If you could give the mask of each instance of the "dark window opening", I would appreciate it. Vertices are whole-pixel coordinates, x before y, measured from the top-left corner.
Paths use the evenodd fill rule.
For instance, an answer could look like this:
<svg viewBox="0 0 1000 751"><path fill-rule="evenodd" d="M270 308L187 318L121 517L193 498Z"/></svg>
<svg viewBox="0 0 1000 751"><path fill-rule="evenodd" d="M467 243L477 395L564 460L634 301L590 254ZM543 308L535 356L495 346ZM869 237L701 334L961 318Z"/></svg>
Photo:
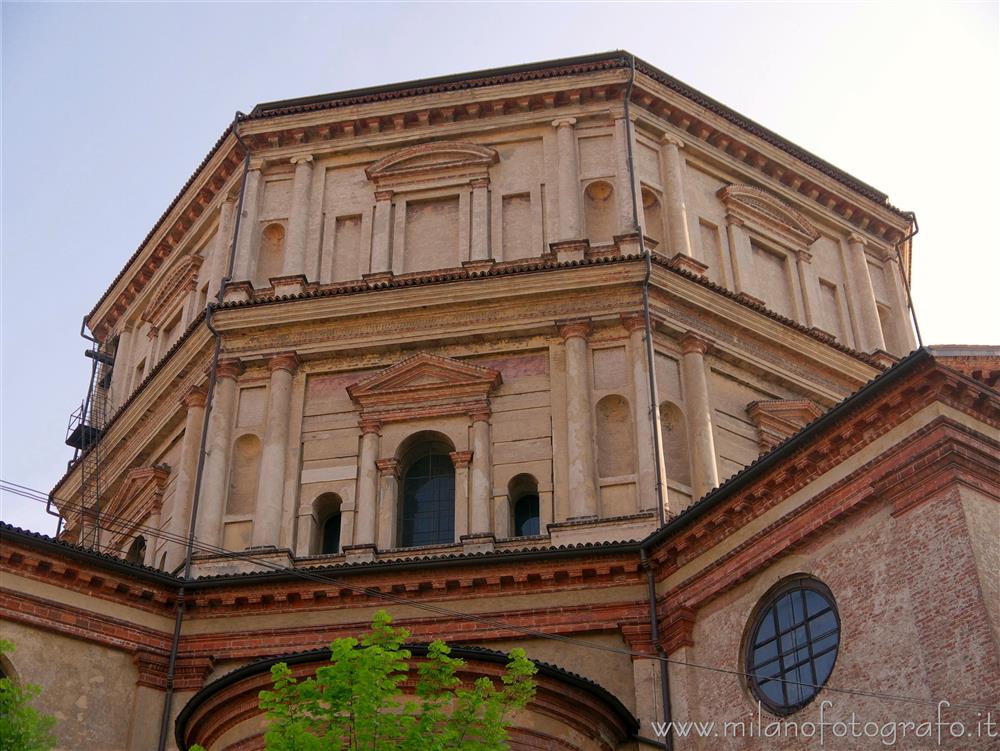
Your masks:
<svg viewBox="0 0 1000 751"><path fill-rule="evenodd" d="M455 471L450 455L450 447L440 441L429 441L418 446L410 453L409 462L404 475L400 543L402 547L454 543Z"/></svg>
<svg viewBox="0 0 1000 751"><path fill-rule="evenodd" d="M131 544L126 554L125 560L130 563L137 564L142 564L145 558L146 546L146 541L144 537L140 535L135 538Z"/></svg>
<svg viewBox="0 0 1000 751"><path fill-rule="evenodd" d="M537 494L523 495L515 504L514 518L515 524L514 534L518 537L540 535L539 498Z"/></svg>
<svg viewBox="0 0 1000 751"><path fill-rule="evenodd" d="M334 513L324 522L322 533L321 553L325 555L338 554L340 551L341 513Z"/></svg>

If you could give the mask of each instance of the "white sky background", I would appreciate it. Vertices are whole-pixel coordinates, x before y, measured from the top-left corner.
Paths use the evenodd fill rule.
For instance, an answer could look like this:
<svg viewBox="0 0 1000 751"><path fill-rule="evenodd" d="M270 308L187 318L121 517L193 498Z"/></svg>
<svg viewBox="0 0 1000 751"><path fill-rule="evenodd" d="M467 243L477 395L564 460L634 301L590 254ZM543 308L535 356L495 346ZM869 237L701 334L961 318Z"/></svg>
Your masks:
<svg viewBox="0 0 1000 751"><path fill-rule="evenodd" d="M921 228L914 247L914 296L925 343L1000 343L1000 246L996 224L1000 207L1000 56L998 52L998 3L775 4L771 3L563 4L2 4L2 59L2 422L0 478L47 491L63 473L72 450L63 444L68 416L84 395L90 370L78 332L83 319L239 109L247 112L259 102L615 49L624 48L888 194L892 203L917 214ZM9 495L0 498L0 519L38 531L54 533L55 521L37 504Z"/></svg>

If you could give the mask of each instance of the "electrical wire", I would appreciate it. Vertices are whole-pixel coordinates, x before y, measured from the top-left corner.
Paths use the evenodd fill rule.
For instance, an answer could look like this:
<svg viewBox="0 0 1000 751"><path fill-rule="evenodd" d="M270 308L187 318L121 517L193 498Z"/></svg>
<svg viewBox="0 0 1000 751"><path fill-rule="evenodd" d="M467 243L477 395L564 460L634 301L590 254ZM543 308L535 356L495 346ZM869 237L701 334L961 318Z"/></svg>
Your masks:
<svg viewBox="0 0 1000 751"><path fill-rule="evenodd" d="M292 567L253 557L245 551L235 551L198 541L192 546L200 552L222 555L314 582L331 585L400 605L473 622L496 629L504 629L528 636L556 641L569 645L632 657L657 660L666 664L747 678L757 677L749 672L691 662L645 652L616 647L558 634L548 633L491 618L463 612L425 602L414 601L402 596L372 588L354 584L306 569ZM783 678L768 678L783 683L832 692L905 703L938 706L939 701L887 693L837 687ZM152 527L134 524L134 520L127 520L120 515L105 514L101 518L106 522L114 520L109 526L117 525L169 542L185 545L189 539L185 536L172 535ZM0 479L0 490L38 502L45 502L48 496L42 491ZM953 703L948 708L990 712L996 708L991 706ZM80 505L56 498L63 507L72 510L81 510Z"/></svg>

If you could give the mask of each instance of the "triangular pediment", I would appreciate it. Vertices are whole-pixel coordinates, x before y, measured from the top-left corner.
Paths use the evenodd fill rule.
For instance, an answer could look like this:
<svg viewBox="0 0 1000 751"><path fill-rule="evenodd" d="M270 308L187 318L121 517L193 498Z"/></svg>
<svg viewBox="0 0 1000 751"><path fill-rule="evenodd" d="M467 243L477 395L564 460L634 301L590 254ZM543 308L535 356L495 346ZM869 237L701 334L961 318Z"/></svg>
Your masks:
<svg viewBox="0 0 1000 751"><path fill-rule="evenodd" d="M814 242L820 237L820 233L805 216L777 197L762 189L753 186L736 184L723 188L717 193L730 212L741 218L757 221L790 235L798 242L807 246Z"/></svg>
<svg viewBox="0 0 1000 751"><path fill-rule="evenodd" d="M196 279L200 268L205 259L201 256L193 255L182 259L167 275L143 312L142 319L157 327L163 326L167 322L166 317L172 310L173 304Z"/></svg>
<svg viewBox="0 0 1000 751"><path fill-rule="evenodd" d="M493 389L502 382L500 371L425 353L414 356L365 378L348 387L348 392L352 399L366 409L375 409L433 403L463 402L473 400L484 400Z"/></svg>
<svg viewBox="0 0 1000 751"><path fill-rule="evenodd" d="M139 525L149 515L158 512L162 504L163 494L171 470L166 464L133 468L128 472L117 491L102 511L102 513L125 521L114 529L111 542L111 547L119 547L123 541L131 536L135 526Z"/></svg>
<svg viewBox="0 0 1000 751"><path fill-rule="evenodd" d="M419 181L432 181L436 178L455 178L472 179L476 177L487 177L490 166L498 161L498 153L493 149L467 142L438 141L405 148L388 155L367 169L365 174L381 188Z"/></svg>
<svg viewBox="0 0 1000 751"><path fill-rule="evenodd" d="M758 431L758 441L762 450L770 450L780 443L823 414L823 410L811 400L801 399L797 400L752 401L747 407L747 412Z"/></svg>

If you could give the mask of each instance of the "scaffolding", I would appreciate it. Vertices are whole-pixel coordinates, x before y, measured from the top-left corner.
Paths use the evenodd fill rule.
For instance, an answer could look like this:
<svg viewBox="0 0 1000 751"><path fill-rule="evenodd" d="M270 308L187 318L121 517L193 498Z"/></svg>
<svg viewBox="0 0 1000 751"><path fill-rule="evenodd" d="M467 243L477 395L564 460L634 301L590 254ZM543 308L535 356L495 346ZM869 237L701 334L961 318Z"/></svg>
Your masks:
<svg viewBox="0 0 1000 751"><path fill-rule="evenodd" d="M105 427L111 400L111 376L114 363L114 353L101 350L100 342L92 339L92 346L83 353L92 361L90 381L86 395L79 408L71 414L67 429L66 444L74 448L74 455L70 467L80 464L81 477L78 504L79 545L101 551L101 438Z"/></svg>

